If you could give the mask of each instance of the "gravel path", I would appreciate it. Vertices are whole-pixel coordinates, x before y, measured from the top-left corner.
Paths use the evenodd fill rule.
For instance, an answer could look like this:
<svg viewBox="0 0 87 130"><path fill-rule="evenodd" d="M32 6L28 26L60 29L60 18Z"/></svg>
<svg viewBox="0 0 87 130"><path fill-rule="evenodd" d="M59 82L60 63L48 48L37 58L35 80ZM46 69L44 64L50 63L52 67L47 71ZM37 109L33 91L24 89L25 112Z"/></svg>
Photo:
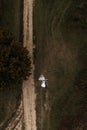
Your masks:
<svg viewBox="0 0 87 130"><path fill-rule="evenodd" d="M25 130L34 130L38 129L36 127L36 118L35 103L36 96L35 92L34 83L34 72L33 57L33 0L24 0L24 11L23 16L24 16L23 18L24 28L23 32L24 30L24 46L26 46L30 53L31 58L32 62L32 74L29 78L28 80L23 83L23 96L24 110L24 114L25 126Z"/></svg>

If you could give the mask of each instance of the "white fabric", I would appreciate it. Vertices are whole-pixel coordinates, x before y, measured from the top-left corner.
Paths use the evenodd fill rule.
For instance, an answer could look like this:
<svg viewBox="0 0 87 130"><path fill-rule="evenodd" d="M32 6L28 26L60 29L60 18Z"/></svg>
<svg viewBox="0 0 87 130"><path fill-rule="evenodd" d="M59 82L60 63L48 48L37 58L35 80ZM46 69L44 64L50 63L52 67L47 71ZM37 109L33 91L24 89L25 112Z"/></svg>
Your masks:
<svg viewBox="0 0 87 130"><path fill-rule="evenodd" d="M45 77L42 75L41 75L38 80L42 80L41 81L45 80Z"/></svg>
<svg viewBox="0 0 87 130"><path fill-rule="evenodd" d="M46 86L45 81L42 81L41 87L45 88Z"/></svg>
<svg viewBox="0 0 87 130"><path fill-rule="evenodd" d="M44 88L48 86L47 78L46 80L44 76L45 75L40 75L39 79L38 80L42 81L41 86L42 87Z"/></svg>

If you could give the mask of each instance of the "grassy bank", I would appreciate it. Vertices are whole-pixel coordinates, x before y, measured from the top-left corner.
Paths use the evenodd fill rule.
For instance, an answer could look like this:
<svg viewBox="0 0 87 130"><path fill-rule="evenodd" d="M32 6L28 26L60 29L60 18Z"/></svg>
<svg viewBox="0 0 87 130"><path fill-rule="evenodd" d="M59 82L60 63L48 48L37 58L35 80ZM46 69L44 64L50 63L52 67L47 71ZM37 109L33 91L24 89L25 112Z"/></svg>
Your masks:
<svg viewBox="0 0 87 130"><path fill-rule="evenodd" d="M71 130L82 129L86 129L87 115L86 111L87 107L86 101L87 101L86 91L87 91L86 87L87 85L86 78L87 80L87 73L84 73L84 70L87 70L86 66L87 66L86 58L87 46L87 39L86 37L87 33L86 14L86 9L87 5L85 0L83 2L81 1L64 0L58 1L60 0L52 0L48 1L44 0L36 0L35 4L34 13L34 38L35 36L34 43L36 44L35 55L34 53L35 61L35 67L36 67L35 71L37 99L37 108L36 106L37 114L37 120L38 130ZM45 75L48 79L49 83L48 90L45 91L40 88L40 85L38 81L37 81L39 76L41 73ZM48 100L45 98L48 93Z"/></svg>

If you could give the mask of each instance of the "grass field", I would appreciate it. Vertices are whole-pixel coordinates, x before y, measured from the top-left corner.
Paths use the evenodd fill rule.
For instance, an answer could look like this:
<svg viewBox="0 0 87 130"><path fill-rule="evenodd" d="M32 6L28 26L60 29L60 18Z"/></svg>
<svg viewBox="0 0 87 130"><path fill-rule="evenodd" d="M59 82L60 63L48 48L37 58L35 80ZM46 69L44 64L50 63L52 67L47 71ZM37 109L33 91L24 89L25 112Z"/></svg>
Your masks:
<svg viewBox="0 0 87 130"><path fill-rule="evenodd" d="M22 42L22 13L23 9L22 4L23 4L21 0L6 0L8 1L4 0L1 0L0 3L0 26L3 27L7 28L13 33L17 40ZM0 124L5 121L7 121L10 117L11 119L12 113L14 113L17 108L18 107L21 96L21 89L19 89L20 87L19 88L20 84L19 86L15 86L10 89L7 89L7 88L3 90L0 89Z"/></svg>
<svg viewBox="0 0 87 130"><path fill-rule="evenodd" d="M87 129L86 125L87 119L87 98L86 94L87 90L87 63L86 59L87 53L87 36L86 38L87 32L87 22L86 17L87 13L86 8L87 8L87 4L86 0L81 1L81 0L76 1L68 0L47 0L49 1L43 0L36 0L35 2L34 13L34 42L36 45L35 54L34 52L35 64L35 77L37 97L36 104L37 102L37 108L36 106L37 114L37 122L38 130L80 130ZM44 74L48 79L49 83L48 89L43 91L41 87L40 89L40 83L38 82L38 78L40 74Z"/></svg>
<svg viewBox="0 0 87 130"><path fill-rule="evenodd" d="M23 7L23 3L22 2L24 1L19 0L13 1L15 0L11 0L5 1L7 0L1 0L0 3L0 26L2 26L8 28L12 33L13 31L13 33L18 40L22 40L22 29L23 31L22 22L23 22L22 19L23 15L22 17L23 13L22 12Z"/></svg>

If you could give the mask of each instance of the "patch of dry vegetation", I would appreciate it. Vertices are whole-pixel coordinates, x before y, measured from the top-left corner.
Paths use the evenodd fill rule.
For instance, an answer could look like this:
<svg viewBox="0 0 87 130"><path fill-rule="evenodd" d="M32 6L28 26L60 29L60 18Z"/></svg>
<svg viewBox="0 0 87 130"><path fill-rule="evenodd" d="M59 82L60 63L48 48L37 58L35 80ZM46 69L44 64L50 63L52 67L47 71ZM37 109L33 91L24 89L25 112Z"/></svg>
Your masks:
<svg viewBox="0 0 87 130"><path fill-rule="evenodd" d="M87 106L86 104L87 98L83 95L86 95L86 92L81 91L80 89L76 87L76 78L80 71L87 67L86 61L87 43L86 45L87 40L86 35L87 35L86 22L85 16L86 8L86 1L74 1L64 0L60 1L56 0L52 1L45 1L37 0L36 5L34 9L34 31L36 48L35 53L35 64L36 68L35 71L37 94L37 117L38 123L37 121L38 129L38 130L41 129L41 123L40 125L41 115L44 120L44 124L43 126L42 124L42 129L48 130L48 124L50 130L73 130L81 126L80 124L85 124L83 125L84 129L86 127L85 123L87 120L86 110ZM41 112L40 101L41 103L41 97L45 94L41 94L40 87L39 83L37 82L38 76L42 73L48 77L49 81L49 85L48 89L49 95L49 107L50 105L49 115L47 115L46 110L43 110L43 114ZM73 20L71 16L72 13L73 18L77 16L82 15L81 16L78 22L74 21ZM81 6L79 5L85 5L80 9L79 7L79 12L77 6ZM43 100L43 105L45 102L44 97ZM44 113L45 115L45 120L43 116L43 115ZM70 17L71 19L68 18Z"/></svg>

